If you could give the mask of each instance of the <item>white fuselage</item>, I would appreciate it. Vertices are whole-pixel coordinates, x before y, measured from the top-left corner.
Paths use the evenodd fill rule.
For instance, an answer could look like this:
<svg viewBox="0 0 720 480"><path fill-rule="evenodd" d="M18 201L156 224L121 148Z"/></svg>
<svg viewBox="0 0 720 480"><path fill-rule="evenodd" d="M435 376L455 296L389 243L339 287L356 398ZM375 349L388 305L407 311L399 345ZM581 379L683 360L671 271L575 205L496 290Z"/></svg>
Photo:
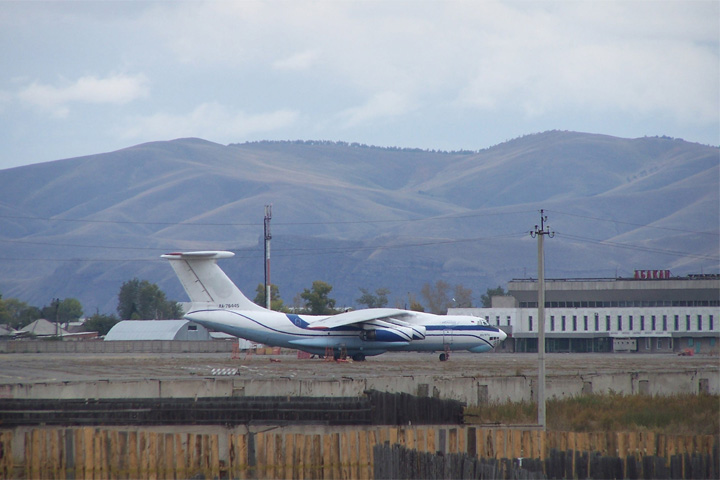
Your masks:
<svg viewBox="0 0 720 480"><path fill-rule="evenodd" d="M314 321L327 318L304 315L287 314L271 311L249 311L212 307L194 307L184 316L188 319L210 328L266 345L293 348L323 355L328 348L337 349L344 348L349 354L362 353L369 356L391 351L444 351L467 350L478 353L491 350L506 338L506 334L497 328L489 325L480 318L466 316L441 316L413 311L411 324L415 329L392 325L388 326L380 320L376 325L349 325L319 330L311 328Z"/></svg>

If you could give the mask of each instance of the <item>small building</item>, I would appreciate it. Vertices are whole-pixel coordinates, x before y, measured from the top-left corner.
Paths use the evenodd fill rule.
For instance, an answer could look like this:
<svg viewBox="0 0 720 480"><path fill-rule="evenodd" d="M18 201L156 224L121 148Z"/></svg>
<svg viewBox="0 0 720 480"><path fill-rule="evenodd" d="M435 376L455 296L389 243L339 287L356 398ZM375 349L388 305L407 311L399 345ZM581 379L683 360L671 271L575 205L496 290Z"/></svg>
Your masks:
<svg viewBox="0 0 720 480"><path fill-rule="evenodd" d="M105 337L105 341L150 340L190 340L201 341L212 340L209 331L204 327L188 320L125 320L116 324L108 333Z"/></svg>
<svg viewBox="0 0 720 480"><path fill-rule="evenodd" d="M68 335L68 332L59 326L59 324L53 323L45 319L38 319L18 330L18 333L25 335L31 335L37 337L51 337L60 336L60 337Z"/></svg>

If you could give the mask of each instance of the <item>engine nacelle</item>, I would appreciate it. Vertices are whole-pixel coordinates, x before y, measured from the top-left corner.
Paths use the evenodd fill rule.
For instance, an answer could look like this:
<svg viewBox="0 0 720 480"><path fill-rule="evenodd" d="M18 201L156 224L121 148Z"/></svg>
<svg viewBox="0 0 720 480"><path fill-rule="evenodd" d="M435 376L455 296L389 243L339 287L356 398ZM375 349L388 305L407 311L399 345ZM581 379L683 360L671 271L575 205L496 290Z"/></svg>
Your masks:
<svg viewBox="0 0 720 480"><path fill-rule="evenodd" d="M365 341L392 342L411 342L415 337L413 330L410 328L401 326L383 327L377 327L363 330L361 333L361 339Z"/></svg>

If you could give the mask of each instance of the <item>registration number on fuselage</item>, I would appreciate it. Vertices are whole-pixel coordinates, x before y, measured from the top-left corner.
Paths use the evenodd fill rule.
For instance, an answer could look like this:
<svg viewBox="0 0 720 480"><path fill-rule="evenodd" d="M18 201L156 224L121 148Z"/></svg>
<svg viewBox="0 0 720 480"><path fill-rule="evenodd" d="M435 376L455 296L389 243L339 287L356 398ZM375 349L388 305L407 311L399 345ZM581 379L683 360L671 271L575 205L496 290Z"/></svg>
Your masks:
<svg viewBox="0 0 720 480"><path fill-rule="evenodd" d="M221 308L229 309L234 308L239 308L239 304L218 304L218 307Z"/></svg>

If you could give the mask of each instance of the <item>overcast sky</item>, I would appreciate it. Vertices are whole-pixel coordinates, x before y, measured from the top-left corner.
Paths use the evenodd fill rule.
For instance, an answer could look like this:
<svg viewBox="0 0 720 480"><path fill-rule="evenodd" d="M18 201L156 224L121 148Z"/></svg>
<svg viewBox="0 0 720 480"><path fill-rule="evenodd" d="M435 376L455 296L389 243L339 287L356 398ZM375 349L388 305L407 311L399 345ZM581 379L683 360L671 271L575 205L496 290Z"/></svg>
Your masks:
<svg viewBox="0 0 720 480"><path fill-rule="evenodd" d="M377 145L449 150L485 148L525 134L556 129L635 137L665 135L710 145L720 144L719 95L720 1L706 1L302 1L155 1L0 2L0 168L116 150L143 142L193 136L224 144L258 140L324 139Z"/></svg>

